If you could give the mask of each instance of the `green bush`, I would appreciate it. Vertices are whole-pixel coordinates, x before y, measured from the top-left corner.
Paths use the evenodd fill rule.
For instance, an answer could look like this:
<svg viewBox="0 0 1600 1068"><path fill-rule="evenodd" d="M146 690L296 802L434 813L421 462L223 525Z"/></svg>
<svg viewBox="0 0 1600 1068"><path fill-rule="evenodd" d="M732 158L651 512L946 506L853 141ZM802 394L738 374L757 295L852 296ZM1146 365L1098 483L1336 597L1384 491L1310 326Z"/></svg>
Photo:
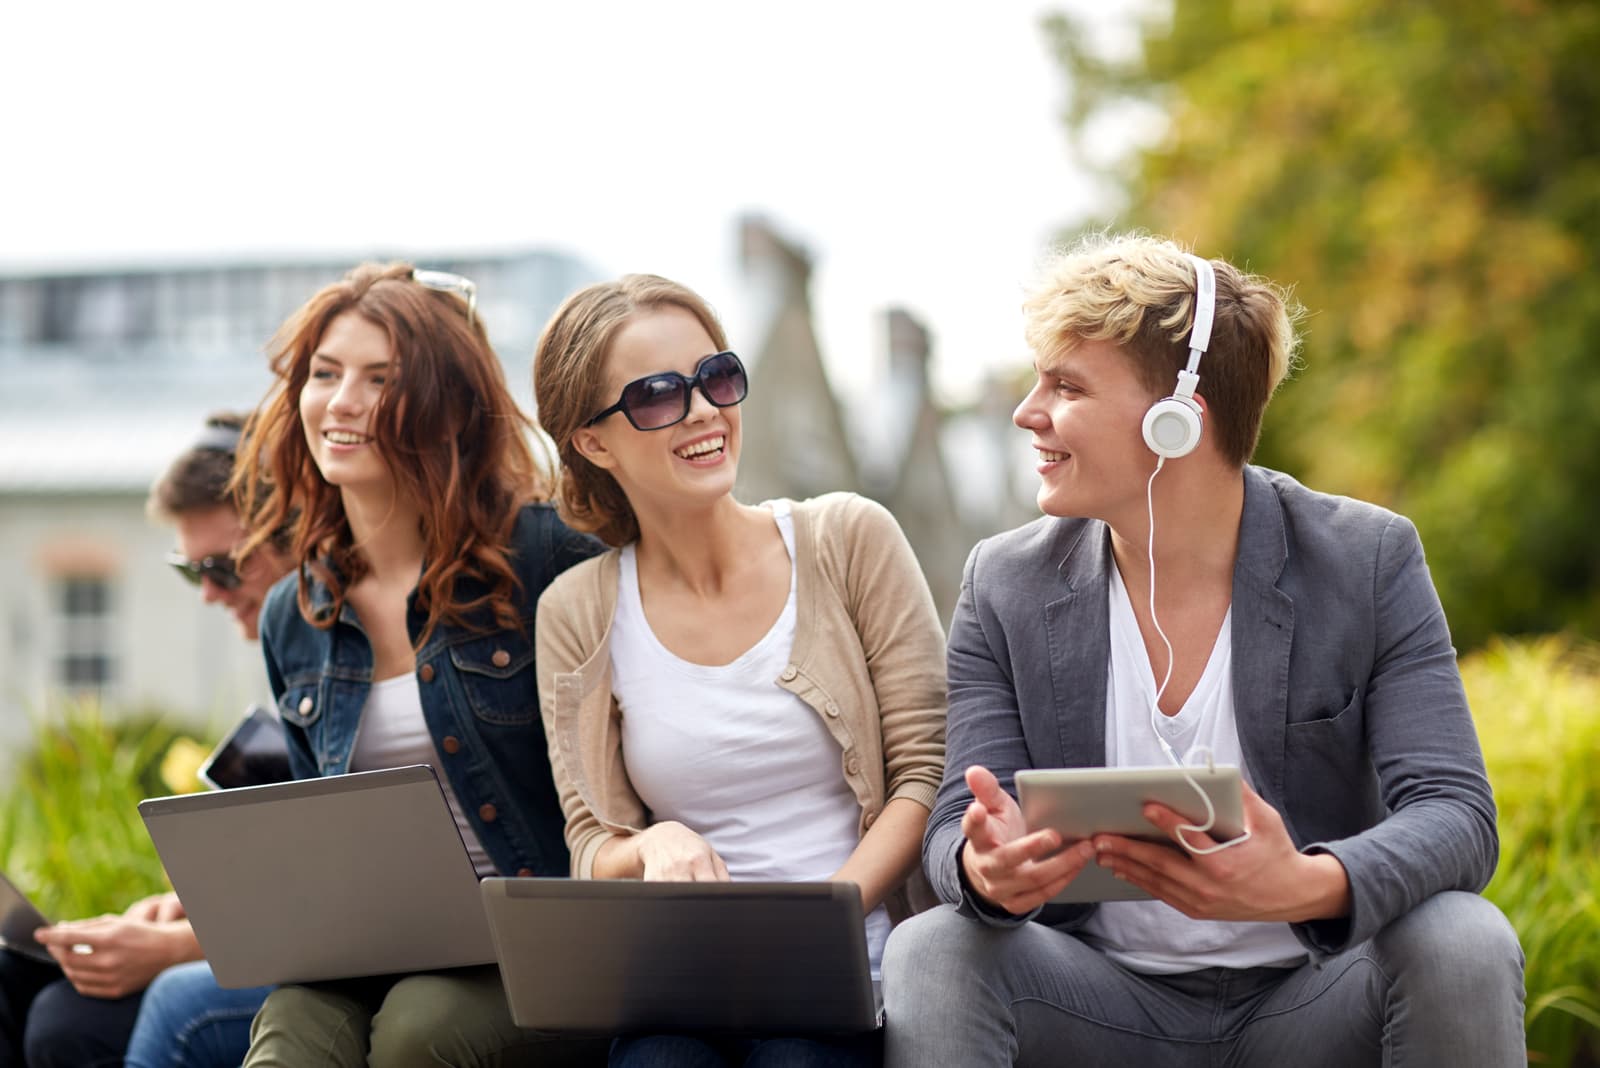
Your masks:
<svg viewBox="0 0 1600 1068"><path fill-rule="evenodd" d="M1600 775L1594 763L1600 751L1600 645L1556 638L1518 642L1496 642L1462 661L1462 671L1475 716L1499 810L1502 861L1485 894L1500 906L1518 932L1526 957L1527 1011L1530 1063L1600 1066L1600 848Z"/></svg>
<svg viewBox="0 0 1600 1068"><path fill-rule="evenodd" d="M0 866L52 921L121 911L138 898L167 889L165 874L136 809L140 799L175 792L162 778L163 760L181 737L158 715L142 714L113 718L104 714L97 702L63 699L52 701L35 721L34 748L16 761L13 784L0 803Z"/></svg>

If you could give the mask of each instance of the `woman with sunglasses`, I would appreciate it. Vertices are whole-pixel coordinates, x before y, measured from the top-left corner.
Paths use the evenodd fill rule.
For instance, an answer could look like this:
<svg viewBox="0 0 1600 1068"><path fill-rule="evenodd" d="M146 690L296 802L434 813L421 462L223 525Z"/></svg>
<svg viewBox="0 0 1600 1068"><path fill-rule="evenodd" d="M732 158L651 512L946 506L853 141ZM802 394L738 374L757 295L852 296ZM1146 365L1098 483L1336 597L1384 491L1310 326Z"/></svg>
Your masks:
<svg viewBox="0 0 1600 1068"><path fill-rule="evenodd" d="M891 922L908 912L907 883L918 870L921 834L942 770L945 699L942 631L926 584L898 524L881 506L849 493L747 506L734 498L746 373L710 308L694 292L658 276L630 275L571 296L544 330L534 362L538 409L563 461L559 504L569 525L595 533L614 549L561 575L542 598L536 627L541 703L576 877L681 880L851 881L861 888L874 970ZM667 1035L618 1040L612 1065L872 1064L878 1057L876 1036L740 1040Z"/></svg>
<svg viewBox="0 0 1600 1068"><path fill-rule="evenodd" d="M267 490L241 483L241 513L254 519L240 559L264 548L273 530L288 522L295 573L273 588L262 611L261 638L269 676L284 724L292 771L303 778L424 763L434 766L477 874L562 874L569 863L539 722L531 630L537 598L556 574L599 550L598 543L565 527L544 498L544 482L528 442L529 422L514 403L475 309L471 283L456 276L367 264L320 291L284 325L272 366L278 379L250 427L237 471L265 471ZM254 1024L247 1066L555 1064L585 1055L584 1046L519 1031L511 1022L495 966L282 988L270 994Z"/></svg>

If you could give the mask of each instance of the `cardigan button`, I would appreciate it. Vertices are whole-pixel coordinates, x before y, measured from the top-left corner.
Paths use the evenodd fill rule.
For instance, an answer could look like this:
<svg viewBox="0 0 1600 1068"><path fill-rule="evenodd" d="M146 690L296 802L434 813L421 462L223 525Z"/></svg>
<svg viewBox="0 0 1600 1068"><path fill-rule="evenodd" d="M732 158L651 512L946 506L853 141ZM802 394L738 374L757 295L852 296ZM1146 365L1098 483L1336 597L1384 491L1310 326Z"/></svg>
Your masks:
<svg viewBox="0 0 1600 1068"><path fill-rule="evenodd" d="M792 664L786 666L781 675L782 681L791 681L797 676L798 672L797 668Z"/></svg>
<svg viewBox="0 0 1600 1068"><path fill-rule="evenodd" d="M454 755L459 752L461 745L460 740L454 736L445 736L441 741L441 747L446 754Z"/></svg>
<svg viewBox="0 0 1600 1068"><path fill-rule="evenodd" d="M864 817L863 824L865 828L870 829L876 821L878 813L874 812L869 812Z"/></svg>
<svg viewBox="0 0 1600 1068"><path fill-rule="evenodd" d="M495 821L497 817L497 808L491 803L486 803L481 805L478 811L481 820L485 823L491 823Z"/></svg>
<svg viewBox="0 0 1600 1068"><path fill-rule="evenodd" d="M430 664L423 664L418 672L420 680L425 683L431 682L435 676L435 668Z"/></svg>
<svg viewBox="0 0 1600 1068"><path fill-rule="evenodd" d="M827 716L837 718L840 714L840 708L836 702L829 700L825 706L825 712Z"/></svg>
<svg viewBox="0 0 1600 1068"><path fill-rule="evenodd" d="M491 661L494 666L498 668L504 668L508 666L510 662L510 654L503 649L496 649L491 657Z"/></svg>
<svg viewBox="0 0 1600 1068"><path fill-rule="evenodd" d="M845 767L847 774L854 775L860 771L860 761L856 756L852 755L846 759Z"/></svg>

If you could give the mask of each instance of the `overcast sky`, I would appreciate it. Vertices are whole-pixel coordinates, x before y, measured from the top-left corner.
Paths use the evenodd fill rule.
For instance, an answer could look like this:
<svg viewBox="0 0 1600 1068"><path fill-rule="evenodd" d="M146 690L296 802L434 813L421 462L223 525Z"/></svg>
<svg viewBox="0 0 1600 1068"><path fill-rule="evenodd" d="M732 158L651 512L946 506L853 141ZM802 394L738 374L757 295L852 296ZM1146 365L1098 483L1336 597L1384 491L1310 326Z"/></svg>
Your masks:
<svg viewBox="0 0 1600 1068"><path fill-rule="evenodd" d="M893 303L909 308L935 332L936 380L957 396L988 366L1026 363L1017 310L1020 287L1052 235L1097 208L1096 185L1073 164L1057 117L1065 92L1038 25L1043 12L1082 1L995 0L979 5L920 0L816 0L787 4L699 0L647 3L339 2L71 4L17 0L0 13L0 268L383 249L417 253L533 246L566 249L608 274L644 269L673 276L723 304L735 297L735 218L758 211L813 253L819 332L839 383L849 390L878 353L878 312Z"/></svg>

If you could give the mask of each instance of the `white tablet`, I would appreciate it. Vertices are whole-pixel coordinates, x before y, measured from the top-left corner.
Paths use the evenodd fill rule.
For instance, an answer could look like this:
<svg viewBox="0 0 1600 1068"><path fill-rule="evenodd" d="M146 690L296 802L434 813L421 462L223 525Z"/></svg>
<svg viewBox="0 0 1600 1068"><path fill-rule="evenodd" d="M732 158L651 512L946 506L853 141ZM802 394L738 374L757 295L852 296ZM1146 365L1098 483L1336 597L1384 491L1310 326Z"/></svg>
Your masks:
<svg viewBox="0 0 1600 1068"><path fill-rule="evenodd" d="M1099 832L1158 842L1175 849L1180 848L1145 819L1141 809L1149 801L1165 805L1197 824L1204 824L1207 811L1198 791L1203 790L1215 808L1215 823L1208 835L1219 841L1234 838L1244 830L1239 769L1235 766L1196 767L1156 766L1138 767L1018 770L1015 777L1019 803L1030 832L1048 827L1057 830L1068 844ZM1115 878L1110 871L1091 862L1053 901L1067 903L1147 899L1148 893Z"/></svg>

